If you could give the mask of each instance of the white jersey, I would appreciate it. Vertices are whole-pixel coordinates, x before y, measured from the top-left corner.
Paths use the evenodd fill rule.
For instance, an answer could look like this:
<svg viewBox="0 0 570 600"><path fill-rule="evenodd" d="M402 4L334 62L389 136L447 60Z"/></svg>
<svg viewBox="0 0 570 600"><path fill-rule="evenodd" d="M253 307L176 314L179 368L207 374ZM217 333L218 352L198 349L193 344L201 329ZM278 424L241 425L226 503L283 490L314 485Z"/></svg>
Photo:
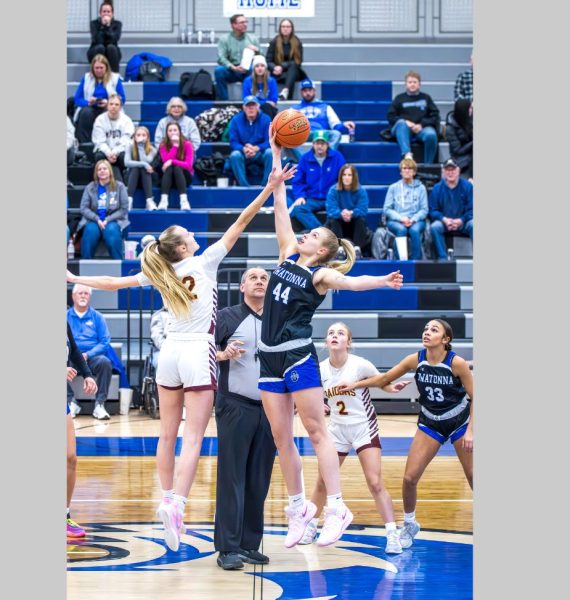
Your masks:
<svg viewBox="0 0 570 600"><path fill-rule="evenodd" d="M378 374L376 367L369 361L363 358L349 353L347 360L340 370L332 366L328 358L320 363L320 370L324 392L331 409L331 421L340 425L346 424L350 425L369 422L376 425L376 413L371 400L369 389L363 388L340 393L337 387L340 383L355 382Z"/></svg>
<svg viewBox="0 0 570 600"><path fill-rule="evenodd" d="M220 263L228 252L221 240L207 248L201 255L186 258L172 265L177 275L196 298L191 304L191 311L189 316L179 319L167 308L169 316L166 328L166 334L209 334L214 335L217 315L217 270ZM141 286L151 285L151 281L141 272L136 275Z"/></svg>

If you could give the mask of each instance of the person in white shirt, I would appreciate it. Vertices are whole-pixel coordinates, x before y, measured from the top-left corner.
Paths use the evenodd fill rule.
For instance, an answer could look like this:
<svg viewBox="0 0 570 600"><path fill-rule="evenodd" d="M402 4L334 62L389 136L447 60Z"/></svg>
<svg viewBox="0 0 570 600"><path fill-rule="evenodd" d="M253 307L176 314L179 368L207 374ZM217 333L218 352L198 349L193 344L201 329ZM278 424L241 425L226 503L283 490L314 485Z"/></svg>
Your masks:
<svg viewBox="0 0 570 600"><path fill-rule="evenodd" d="M354 448L361 464L369 489L374 499L378 512L385 522L387 542L385 551L389 554L398 554L402 552L395 520L392 499L382 480L381 469L381 447L376 414L368 388L359 389L348 392L342 392L337 388L340 383L348 381L355 381L377 374L378 370L370 361L349 352L352 342L352 333L348 326L340 321L329 325L326 338L326 346L329 352L329 357L319 363L324 392L330 407L330 422L328 428L342 465L352 448ZM319 517L326 500L326 490L323 478L319 476L310 500L317 506L317 514L308 524L300 544L310 544L316 539ZM402 390L410 382L403 382L386 386L385 390L393 393Z"/></svg>

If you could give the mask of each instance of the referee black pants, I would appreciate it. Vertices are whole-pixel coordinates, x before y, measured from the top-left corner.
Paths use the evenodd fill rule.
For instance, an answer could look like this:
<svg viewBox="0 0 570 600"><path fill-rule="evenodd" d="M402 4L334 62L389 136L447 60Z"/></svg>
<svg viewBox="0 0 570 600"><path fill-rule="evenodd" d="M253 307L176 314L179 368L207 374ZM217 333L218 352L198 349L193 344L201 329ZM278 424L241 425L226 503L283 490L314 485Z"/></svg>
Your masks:
<svg viewBox="0 0 570 600"><path fill-rule="evenodd" d="M216 418L218 433L218 459L214 543L215 549L220 552L259 549L263 535L264 519L264 503L268 492L276 451L270 426L261 404L248 403L244 401L224 399L221 407L216 409Z"/></svg>

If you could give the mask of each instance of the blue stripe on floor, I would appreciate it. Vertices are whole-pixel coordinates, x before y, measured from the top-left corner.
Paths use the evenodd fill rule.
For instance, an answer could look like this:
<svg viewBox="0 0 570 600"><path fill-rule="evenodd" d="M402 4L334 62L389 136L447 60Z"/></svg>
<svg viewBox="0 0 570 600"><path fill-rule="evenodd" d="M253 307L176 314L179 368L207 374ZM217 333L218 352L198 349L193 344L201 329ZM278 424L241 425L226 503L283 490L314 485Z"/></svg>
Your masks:
<svg viewBox="0 0 570 600"><path fill-rule="evenodd" d="M77 436L77 456L155 456L159 437L85 437ZM382 439L382 455L387 456L407 456L410 445L413 438L407 437L387 437ZM201 456L218 456L218 437L205 437L202 444ZM315 452L308 437L296 437L295 441L301 456L314 456ZM447 443L439 451L439 456L455 456L455 451L451 444ZM176 447L176 455L179 455L182 442L182 438L178 437ZM355 455L355 451L351 451L351 455Z"/></svg>

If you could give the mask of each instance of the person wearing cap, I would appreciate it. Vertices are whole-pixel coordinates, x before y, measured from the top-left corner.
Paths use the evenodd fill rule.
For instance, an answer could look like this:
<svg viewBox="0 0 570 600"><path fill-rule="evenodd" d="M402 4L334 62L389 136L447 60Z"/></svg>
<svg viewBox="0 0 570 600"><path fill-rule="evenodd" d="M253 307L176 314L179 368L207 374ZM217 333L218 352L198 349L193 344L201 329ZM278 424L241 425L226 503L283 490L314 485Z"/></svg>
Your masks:
<svg viewBox="0 0 570 600"><path fill-rule="evenodd" d="M256 96L250 95L243 99L243 110L231 120L229 128L229 143L231 152L229 158L231 168L239 186L250 187L248 177L260 179L260 170L262 169L261 181L264 186L272 169L272 154L269 144L269 128L272 120L264 113L260 111L260 103Z"/></svg>
<svg viewBox="0 0 570 600"><path fill-rule="evenodd" d="M442 180L433 187L429 200L429 214L431 221L431 233L437 260L447 259L447 249L445 239L446 235L470 237L473 241L473 185L468 181L460 177L460 167L453 159L449 159L443 164L442 175Z"/></svg>
<svg viewBox="0 0 570 600"><path fill-rule="evenodd" d="M326 210L326 200L329 189L336 184L340 170L346 162L342 153L329 147L329 133L323 130L317 130L313 137L311 150L303 155L298 164L297 171L292 181L293 202L290 207L290 214L300 222L304 230L311 230L322 226L322 224L316 216L316 212Z"/></svg>
<svg viewBox="0 0 570 600"><path fill-rule="evenodd" d="M252 62L253 73L244 80L242 88L243 98L252 95L256 97L260 103L261 108L272 120L277 113L278 92L277 83L275 79L271 77L267 68L267 63L264 55L255 55Z"/></svg>
<svg viewBox="0 0 570 600"><path fill-rule="evenodd" d="M355 132L355 123L351 121L342 122L332 107L321 100L316 99L316 90L313 81L309 79L304 79L300 84L300 91L302 98L301 102L293 106L293 108L300 111L308 118L311 128L311 141L316 132L325 130L328 134L328 142L333 150L337 150L340 143L341 135Z"/></svg>
<svg viewBox="0 0 570 600"><path fill-rule="evenodd" d="M260 46L256 36L247 31L247 18L242 14L235 14L230 17L230 22L232 31L226 35L221 37L218 43L218 65L215 69L214 75L216 83L217 99L222 100L228 100L228 83L243 82L251 71L241 66L242 58L245 49L249 49L258 55Z"/></svg>
<svg viewBox="0 0 570 600"><path fill-rule="evenodd" d="M438 132L440 128L440 112L430 95L420 91L421 81L421 75L414 71L408 71L405 76L405 83L406 91L396 96L393 100L387 112L387 118L391 132L399 144L402 158L413 158L411 147L412 141L421 141L424 145L424 163L434 163L438 146Z"/></svg>

